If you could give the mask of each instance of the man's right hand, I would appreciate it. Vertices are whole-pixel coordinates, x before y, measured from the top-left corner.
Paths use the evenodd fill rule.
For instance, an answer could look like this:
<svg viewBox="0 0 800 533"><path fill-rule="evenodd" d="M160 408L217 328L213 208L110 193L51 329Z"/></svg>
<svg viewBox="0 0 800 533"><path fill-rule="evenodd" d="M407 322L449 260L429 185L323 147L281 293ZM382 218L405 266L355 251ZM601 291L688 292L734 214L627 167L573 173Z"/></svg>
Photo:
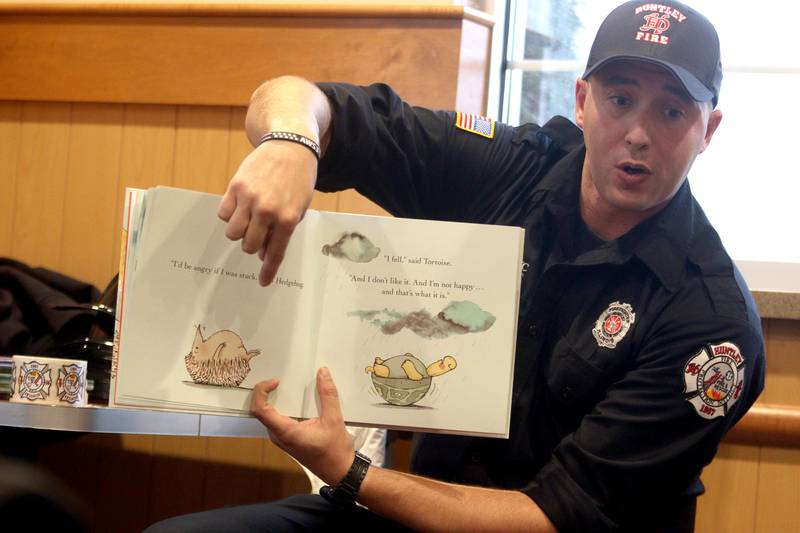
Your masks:
<svg viewBox="0 0 800 533"><path fill-rule="evenodd" d="M218 210L218 216L227 223L225 234L229 239L242 241L242 249L247 253L257 253L263 262L259 275L259 282L263 287L272 283L284 258L289 241L296 226L303 218L311 202L316 181L318 162L314 154L306 147L291 141L274 139L258 144L260 138L265 132L286 131L310 137L320 145L324 153L328 143L331 109L326 96L313 84L298 77L284 76L264 83L253 93L245 124L248 137L255 148L244 160L230 182Z"/></svg>
<svg viewBox="0 0 800 533"><path fill-rule="evenodd" d="M258 253L263 263L259 273L259 283L263 286L269 285L274 279L285 254L291 236L296 226L302 219L312 199L317 171L317 159L307 148L289 141L271 140L260 145L245 158L229 184L218 210L218 216L227 223L225 233L228 238L242 241L242 249L249 254Z"/></svg>

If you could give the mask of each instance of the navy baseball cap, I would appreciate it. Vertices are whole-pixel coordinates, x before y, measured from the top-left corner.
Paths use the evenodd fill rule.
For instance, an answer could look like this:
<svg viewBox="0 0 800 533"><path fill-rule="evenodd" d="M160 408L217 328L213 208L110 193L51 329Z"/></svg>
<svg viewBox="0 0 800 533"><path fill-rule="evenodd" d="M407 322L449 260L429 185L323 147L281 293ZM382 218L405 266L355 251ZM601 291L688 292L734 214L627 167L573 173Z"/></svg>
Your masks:
<svg viewBox="0 0 800 533"><path fill-rule="evenodd" d="M719 41L717 33L710 21L692 8L680 2L666 0L658 3L650 3L639 1L629 1L615 8L601 24L592 46L583 79L613 61L626 59L650 62L664 67L675 75L692 98L697 101L711 101L716 107L722 78Z"/></svg>

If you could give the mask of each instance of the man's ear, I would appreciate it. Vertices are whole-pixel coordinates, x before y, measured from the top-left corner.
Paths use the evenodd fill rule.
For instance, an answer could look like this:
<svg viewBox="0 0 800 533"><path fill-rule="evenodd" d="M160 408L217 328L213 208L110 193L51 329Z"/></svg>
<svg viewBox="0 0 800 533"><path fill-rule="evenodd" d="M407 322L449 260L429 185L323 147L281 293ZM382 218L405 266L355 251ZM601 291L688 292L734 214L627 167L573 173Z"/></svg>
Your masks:
<svg viewBox="0 0 800 533"><path fill-rule="evenodd" d="M583 129L583 118L584 108L588 87L587 81L577 77L575 87L575 114L576 124Z"/></svg>
<svg viewBox="0 0 800 533"><path fill-rule="evenodd" d="M704 137L704 141L698 153L702 153L707 148L710 143L712 138L720 123L722 119L722 114L721 110L717 109L710 113Z"/></svg>

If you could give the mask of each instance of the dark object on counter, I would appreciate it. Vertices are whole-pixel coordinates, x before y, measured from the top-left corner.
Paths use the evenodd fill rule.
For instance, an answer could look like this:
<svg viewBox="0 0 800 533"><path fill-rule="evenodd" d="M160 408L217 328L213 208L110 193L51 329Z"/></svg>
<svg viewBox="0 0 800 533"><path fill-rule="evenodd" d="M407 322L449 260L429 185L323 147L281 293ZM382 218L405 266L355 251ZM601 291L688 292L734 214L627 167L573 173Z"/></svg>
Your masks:
<svg viewBox="0 0 800 533"><path fill-rule="evenodd" d="M44 268L32 268L20 262L6 258L0 258L0 354L52 355L54 346L64 340L86 336L94 324L95 312L76 309L58 309L63 306L96 302L101 295L94 286Z"/></svg>
<svg viewBox="0 0 800 533"><path fill-rule="evenodd" d="M94 286L44 268L33 268L12 259L0 258L0 354L40 355L84 360L88 362L87 378L93 382L93 389L89 393L89 403L108 403L117 289L116 275L101 294Z"/></svg>

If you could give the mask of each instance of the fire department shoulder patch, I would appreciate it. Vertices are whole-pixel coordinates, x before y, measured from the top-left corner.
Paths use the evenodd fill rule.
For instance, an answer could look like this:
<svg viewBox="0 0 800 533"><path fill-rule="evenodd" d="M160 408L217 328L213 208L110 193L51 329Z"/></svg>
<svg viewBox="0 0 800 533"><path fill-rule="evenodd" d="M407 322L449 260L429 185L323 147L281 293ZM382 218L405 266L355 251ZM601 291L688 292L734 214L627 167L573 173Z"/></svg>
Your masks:
<svg viewBox="0 0 800 533"><path fill-rule="evenodd" d="M745 362L740 350L735 344L726 341L719 344L709 344L701 348L685 365L683 373L685 387L684 391L686 399L701 417L711 419L725 415L738 399L742 391L745 367Z"/></svg>
<svg viewBox="0 0 800 533"><path fill-rule="evenodd" d="M618 342L624 338L635 320L635 314L630 304L615 301L599 316L592 331L594 337L600 347L611 348L615 348Z"/></svg>

